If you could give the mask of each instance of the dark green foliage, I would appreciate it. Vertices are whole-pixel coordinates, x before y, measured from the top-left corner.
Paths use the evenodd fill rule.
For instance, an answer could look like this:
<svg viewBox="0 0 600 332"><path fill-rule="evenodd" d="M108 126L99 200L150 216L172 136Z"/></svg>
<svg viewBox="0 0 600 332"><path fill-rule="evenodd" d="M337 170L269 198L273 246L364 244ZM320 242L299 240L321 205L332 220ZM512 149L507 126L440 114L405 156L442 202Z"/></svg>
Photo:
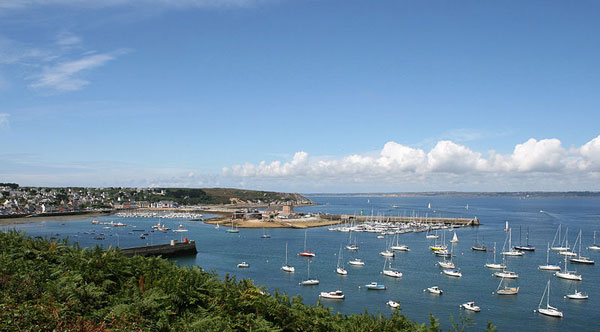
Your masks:
<svg viewBox="0 0 600 332"><path fill-rule="evenodd" d="M16 189L20 186L18 184L14 183L0 183L0 187L10 187L12 189Z"/></svg>
<svg viewBox="0 0 600 332"><path fill-rule="evenodd" d="M104 251L100 248L82 249L76 246L67 246L66 242L49 242L29 238L15 232L0 233L0 331L88 331L93 332L116 331L315 331L331 332L340 331L441 331L438 322L432 316L429 326L414 323L398 313L388 317L366 313L358 315L333 315L330 310L319 303L315 306L305 306L300 298L277 293L269 295L249 280L237 280L228 276L221 280L214 274L208 273L197 267L179 267L163 258L125 257L115 250Z"/></svg>

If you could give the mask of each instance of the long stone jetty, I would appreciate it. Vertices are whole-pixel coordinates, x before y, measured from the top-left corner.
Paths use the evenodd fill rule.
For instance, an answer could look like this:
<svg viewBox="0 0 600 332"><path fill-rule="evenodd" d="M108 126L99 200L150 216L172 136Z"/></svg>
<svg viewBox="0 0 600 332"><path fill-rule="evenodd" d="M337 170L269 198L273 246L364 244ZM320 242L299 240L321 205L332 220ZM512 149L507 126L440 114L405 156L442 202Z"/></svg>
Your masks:
<svg viewBox="0 0 600 332"><path fill-rule="evenodd" d="M426 218L418 217L381 216L377 217L369 216L341 215L339 215L339 219L343 222L348 222L352 221L361 222L374 221L379 220L392 222L411 223L425 223L438 224L453 225L472 226L476 226L480 225L478 217L470 218L453 218L431 217Z"/></svg>
<svg viewBox="0 0 600 332"><path fill-rule="evenodd" d="M160 256L169 257L185 255L193 255L197 254L197 250L195 242L194 240L183 242L179 242L175 240L171 240L171 244L162 244L137 247L123 248L119 250L126 256L132 256L136 255L145 256Z"/></svg>

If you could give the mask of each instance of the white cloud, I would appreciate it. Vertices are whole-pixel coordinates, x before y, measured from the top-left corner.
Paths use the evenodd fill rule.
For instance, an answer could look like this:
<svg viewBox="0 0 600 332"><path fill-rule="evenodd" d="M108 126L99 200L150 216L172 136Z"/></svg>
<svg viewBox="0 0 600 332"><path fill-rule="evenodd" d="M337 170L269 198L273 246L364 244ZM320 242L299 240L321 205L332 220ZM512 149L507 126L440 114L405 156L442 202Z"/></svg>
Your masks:
<svg viewBox="0 0 600 332"><path fill-rule="evenodd" d="M586 179L597 182L600 165L600 135L579 148L566 151L559 139L530 139L523 143L516 145L512 154L502 155L491 150L486 156L467 147L448 140L440 141L428 152L393 142L387 142L377 156L354 154L331 160L325 160L309 156L306 152L297 152L290 162L274 161L269 163L263 162L256 164L249 163L223 168L222 175L227 178L240 178L257 182L270 179L279 179L283 180L298 179L317 187L326 183L360 183L378 186L410 184L413 188L423 182L436 185L437 190L464 188L471 191L473 186L484 187L492 184L497 190L508 190L523 185L536 186L541 190L547 190L553 183L557 185L568 185L571 178L577 186L590 186L592 182L586 183ZM497 188L504 185L508 187Z"/></svg>
<svg viewBox="0 0 600 332"><path fill-rule="evenodd" d="M73 91L78 90L89 84L90 82L80 77L82 73L91 69L102 66L116 57L109 53L103 54L97 54L86 56L77 60L63 62L52 66L45 66L41 73L31 78L35 81L29 85L33 88L44 88L59 91Z"/></svg>
<svg viewBox="0 0 600 332"><path fill-rule="evenodd" d="M78 36L68 31L62 31L57 35L56 39L56 43L61 46L64 47L71 47L77 45L79 45L82 41L81 37Z"/></svg>
<svg viewBox="0 0 600 332"><path fill-rule="evenodd" d="M0 113L0 130L7 129L9 128L9 120L10 114L6 113Z"/></svg>

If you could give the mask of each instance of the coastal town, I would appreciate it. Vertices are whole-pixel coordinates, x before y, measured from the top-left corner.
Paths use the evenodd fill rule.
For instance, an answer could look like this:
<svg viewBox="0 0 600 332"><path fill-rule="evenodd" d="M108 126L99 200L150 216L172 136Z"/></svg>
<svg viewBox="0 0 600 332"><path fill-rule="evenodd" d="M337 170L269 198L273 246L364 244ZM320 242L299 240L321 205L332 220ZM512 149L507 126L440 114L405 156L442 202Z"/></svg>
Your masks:
<svg viewBox="0 0 600 332"><path fill-rule="evenodd" d="M191 210L209 210L214 209L224 212L252 207L264 206L268 209L271 206L309 205L313 202L299 194L292 194L229 189L190 189L158 188L126 188L122 187L98 188L68 187L51 188L47 187L23 187L13 183L0 183L0 217L6 218L11 217L81 214L97 212L114 212L132 210L168 210L172 209Z"/></svg>

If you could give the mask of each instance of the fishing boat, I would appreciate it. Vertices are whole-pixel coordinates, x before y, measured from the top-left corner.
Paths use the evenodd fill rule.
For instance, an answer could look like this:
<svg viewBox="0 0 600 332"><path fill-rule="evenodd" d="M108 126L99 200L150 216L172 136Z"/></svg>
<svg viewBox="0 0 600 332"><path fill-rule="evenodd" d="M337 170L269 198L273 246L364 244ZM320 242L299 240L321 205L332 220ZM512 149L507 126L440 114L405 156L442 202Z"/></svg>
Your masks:
<svg viewBox="0 0 600 332"><path fill-rule="evenodd" d="M390 300L385 304L388 306L392 308L393 309L397 309L401 306L400 305L399 303L392 300Z"/></svg>
<svg viewBox="0 0 600 332"><path fill-rule="evenodd" d="M336 290L338 291L330 292L321 292L319 296L321 298L327 299L342 300L346 297L345 296L341 290Z"/></svg>
<svg viewBox="0 0 600 332"><path fill-rule="evenodd" d="M364 266L365 264L361 259L357 258L354 259L349 261L348 263L349 265L360 266Z"/></svg>
<svg viewBox="0 0 600 332"><path fill-rule="evenodd" d="M591 259L587 257L585 257L581 255L582 239L582 233L581 229L578 236L579 244L579 250L577 256L575 257L569 258L572 263L584 264L588 264L590 265L596 263ZM574 249L577 244L577 240L573 248Z"/></svg>
<svg viewBox="0 0 600 332"><path fill-rule="evenodd" d="M589 251L590 250L600 250L600 246L596 244L596 231L593 232L593 237L594 241L592 246L587 247Z"/></svg>
<svg viewBox="0 0 600 332"><path fill-rule="evenodd" d="M522 245L521 242L521 227L520 225L519 240L519 244L518 246L514 246L514 249L526 251L535 251L535 247L529 244L529 227L527 227L526 240L526 245Z"/></svg>
<svg viewBox="0 0 600 332"><path fill-rule="evenodd" d="M310 277L310 266L311 262L309 259L307 262L307 279L299 283L300 285L304 286L308 286L315 285L319 284L319 280L314 278Z"/></svg>
<svg viewBox="0 0 600 332"><path fill-rule="evenodd" d="M404 275L402 273L392 268L390 259L386 258L386 260L385 260L382 272L383 275L396 278L400 278ZM388 268L386 270L386 262L387 264L389 260Z"/></svg>
<svg viewBox="0 0 600 332"><path fill-rule="evenodd" d="M525 253L524 252L517 250L515 250L512 246L512 231L513 230L509 229L508 236L508 246L509 250L507 251L503 251L502 254L504 256L521 256ZM506 243L505 241L505 245L506 247Z"/></svg>
<svg viewBox="0 0 600 332"><path fill-rule="evenodd" d="M338 261L336 269L336 273L340 274L341 275L346 275L349 273L344 269L343 264L342 248L340 244L340 248L338 256Z"/></svg>
<svg viewBox="0 0 600 332"><path fill-rule="evenodd" d="M455 231L453 237L450 241L452 243L458 243L459 241L457 235L457 234Z"/></svg>
<svg viewBox="0 0 600 332"><path fill-rule="evenodd" d="M547 286L539 303L538 306L537 312L541 313L541 314L553 317L557 317L561 318L563 317L563 313L556 308L551 306L550 306L549 302L550 292L550 280L548 280ZM542 307L542 303L545 296L546 298L546 307L544 308ZM533 311L536 312L536 310Z"/></svg>
<svg viewBox="0 0 600 332"><path fill-rule="evenodd" d="M502 278L495 292L496 294L501 295L514 295L518 294L519 290L519 287L512 287L504 286L504 288L500 289L501 286L504 280L504 278ZM494 292L491 293L494 294Z"/></svg>
<svg viewBox="0 0 600 332"><path fill-rule="evenodd" d="M485 246L483 240L481 244L479 243L478 238L478 231L477 228L475 233L476 237L475 243L471 248L472 250L479 251L486 251L487 249Z"/></svg>
<svg viewBox="0 0 600 332"><path fill-rule="evenodd" d="M238 264L237 265L238 268L248 268L249 266L250 265L246 262L244 261Z"/></svg>
<svg viewBox="0 0 600 332"><path fill-rule="evenodd" d="M575 290L576 291L572 294L568 294L563 298L568 299L582 300L586 300L590 297L588 295L582 292Z"/></svg>
<svg viewBox="0 0 600 332"><path fill-rule="evenodd" d="M507 267L503 264L500 264L496 263L496 243L494 243L494 250L493 248L494 256L494 262L492 263L486 263L485 266L486 268L495 269L504 269Z"/></svg>
<svg viewBox="0 0 600 332"><path fill-rule="evenodd" d="M444 269L442 272L443 274L454 277L462 277L462 274L459 269Z"/></svg>
<svg viewBox="0 0 600 332"><path fill-rule="evenodd" d="M565 265L564 272L555 272L555 276L556 276L563 279L574 280L580 281L582 280L582 276L578 274L576 274L576 271L568 271L567 266L567 258L565 255Z"/></svg>
<svg viewBox="0 0 600 332"><path fill-rule="evenodd" d="M538 266L538 269L543 270L556 271L560 271L561 269L559 265L557 265L549 264L549 259L550 245L548 242L547 249L547 260L546 265L542 265Z"/></svg>
<svg viewBox="0 0 600 332"><path fill-rule="evenodd" d="M423 291L426 292L427 292L438 295L442 295L443 293L443 291L437 286L431 286L433 287L429 287Z"/></svg>
<svg viewBox="0 0 600 332"><path fill-rule="evenodd" d="M471 311L478 312L481 310L480 307L475 305L475 302L471 301L472 302L468 302L461 305L460 307Z"/></svg>
<svg viewBox="0 0 600 332"><path fill-rule="evenodd" d="M285 260L285 264L280 269L286 272L293 273L295 272L295 268L292 266L288 265L288 244L286 241L286 249Z"/></svg>
<svg viewBox="0 0 600 332"><path fill-rule="evenodd" d="M569 248L567 244L567 246L563 246L561 242L560 244L561 238L561 232L562 224L559 224L559 225L551 246L551 250L558 251L562 251L569 250ZM566 231L565 238L568 244L568 242L567 236L568 234L568 227ZM558 239L559 243L555 243Z"/></svg>
<svg viewBox="0 0 600 332"><path fill-rule="evenodd" d="M366 288L370 290L385 290L386 288L386 286L382 284L378 284L377 282L371 282L371 283L364 286Z"/></svg>
<svg viewBox="0 0 600 332"><path fill-rule="evenodd" d="M299 256L308 257L315 257L315 254L313 252L306 250L307 230L306 232L305 230L304 245L304 251L300 253L299 252Z"/></svg>

